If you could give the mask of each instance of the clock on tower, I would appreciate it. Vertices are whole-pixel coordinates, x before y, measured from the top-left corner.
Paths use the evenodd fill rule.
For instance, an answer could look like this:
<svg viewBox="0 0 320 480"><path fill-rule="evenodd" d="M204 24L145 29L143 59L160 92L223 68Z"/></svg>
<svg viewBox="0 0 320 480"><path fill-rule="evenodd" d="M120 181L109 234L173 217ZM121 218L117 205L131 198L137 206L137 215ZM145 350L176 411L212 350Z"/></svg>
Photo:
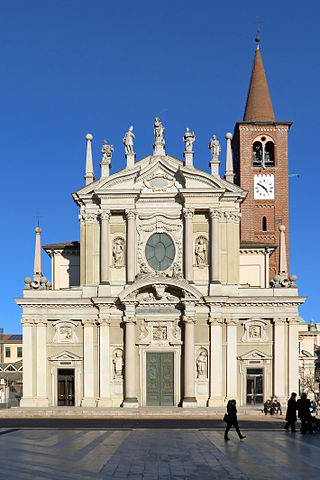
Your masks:
<svg viewBox="0 0 320 480"><path fill-rule="evenodd" d="M275 118L263 65L259 44L257 45L243 121L237 122L234 131L232 144L235 172L235 182L249 192L241 207L241 241L246 242L269 245L279 245L279 224L285 225L287 261L289 266L289 252L288 237L289 233L288 216L288 132L292 122L278 122ZM279 248L276 248L270 259L270 268L269 275L270 279L279 272Z"/></svg>

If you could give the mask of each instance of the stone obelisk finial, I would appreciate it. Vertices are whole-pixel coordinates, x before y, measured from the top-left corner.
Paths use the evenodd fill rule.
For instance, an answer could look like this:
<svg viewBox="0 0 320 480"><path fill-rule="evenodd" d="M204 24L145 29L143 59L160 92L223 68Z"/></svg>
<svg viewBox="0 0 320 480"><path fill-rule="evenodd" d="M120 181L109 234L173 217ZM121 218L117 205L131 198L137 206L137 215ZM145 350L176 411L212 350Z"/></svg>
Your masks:
<svg viewBox="0 0 320 480"><path fill-rule="evenodd" d="M85 181L86 185L90 184L91 183L95 180L94 176L93 167L92 153L91 142L93 138L93 137L89 132L86 136L87 143L86 160L86 164Z"/></svg>
<svg viewBox="0 0 320 480"><path fill-rule="evenodd" d="M41 235L40 237L41 231L41 229L38 225L35 230L36 234L35 248L34 263L34 267L33 280L34 282L38 282L38 284L40 284L40 280L42 276L42 272L41 251Z"/></svg>
<svg viewBox="0 0 320 480"><path fill-rule="evenodd" d="M231 183L234 183L234 178L233 163L231 145L232 134L230 133L226 133L227 144L226 159L226 166L225 179Z"/></svg>
<svg viewBox="0 0 320 480"><path fill-rule="evenodd" d="M286 228L284 224L279 226L280 235L279 256L279 274L281 278L281 280L289 278L288 277L288 271L287 262L286 247L285 232Z"/></svg>

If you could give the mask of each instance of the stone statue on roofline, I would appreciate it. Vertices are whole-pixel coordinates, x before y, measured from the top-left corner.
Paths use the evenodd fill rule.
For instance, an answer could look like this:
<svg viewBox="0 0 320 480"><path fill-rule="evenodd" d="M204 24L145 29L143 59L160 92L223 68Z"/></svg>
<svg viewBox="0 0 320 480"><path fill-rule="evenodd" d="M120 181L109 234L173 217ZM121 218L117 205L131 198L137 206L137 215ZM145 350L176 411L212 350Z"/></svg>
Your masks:
<svg viewBox="0 0 320 480"><path fill-rule="evenodd" d="M186 131L184 135L183 140L185 143L185 151L188 152L192 152L193 144L196 138L194 132L190 132L189 128L186 128Z"/></svg>
<svg viewBox="0 0 320 480"><path fill-rule="evenodd" d="M217 139L216 135L213 135L209 143L209 148L211 151L211 160L214 161L218 161L221 150L220 142Z"/></svg>
<svg viewBox="0 0 320 480"><path fill-rule="evenodd" d="M105 139L102 148L101 153L103 154L101 164L103 164L110 165L111 163L112 154L114 150L113 145L108 145L108 143Z"/></svg>
<svg viewBox="0 0 320 480"><path fill-rule="evenodd" d="M164 134L164 130L165 130L159 118L160 117L156 117L154 123L154 133L155 141L153 146L154 148L154 154L159 155L165 155L164 146L165 148Z"/></svg>
<svg viewBox="0 0 320 480"><path fill-rule="evenodd" d="M129 130L125 133L125 135L123 139L123 141L125 148L125 154L127 154L134 153L133 148L133 141L135 138L135 136L133 132L133 126L130 126Z"/></svg>

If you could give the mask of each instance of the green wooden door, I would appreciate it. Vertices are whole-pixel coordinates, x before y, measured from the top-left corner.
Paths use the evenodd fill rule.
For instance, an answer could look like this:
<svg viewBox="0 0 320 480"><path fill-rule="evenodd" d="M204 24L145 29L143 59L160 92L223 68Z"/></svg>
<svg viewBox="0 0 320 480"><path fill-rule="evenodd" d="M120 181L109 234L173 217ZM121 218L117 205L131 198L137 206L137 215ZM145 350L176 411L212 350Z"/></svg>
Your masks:
<svg viewBox="0 0 320 480"><path fill-rule="evenodd" d="M173 372L173 352L163 353L157 353L151 352L146 354L146 375L147 397L147 405L152 406L172 406L173 404L174 391L173 384L174 377Z"/></svg>

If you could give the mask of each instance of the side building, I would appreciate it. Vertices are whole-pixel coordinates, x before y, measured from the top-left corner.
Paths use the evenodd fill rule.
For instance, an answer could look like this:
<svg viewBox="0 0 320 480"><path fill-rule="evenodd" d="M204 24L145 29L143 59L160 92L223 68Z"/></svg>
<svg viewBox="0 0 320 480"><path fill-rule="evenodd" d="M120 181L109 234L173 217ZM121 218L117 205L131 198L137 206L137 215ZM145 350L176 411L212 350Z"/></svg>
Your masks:
<svg viewBox="0 0 320 480"><path fill-rule="evenodd" d="M298 363L299 307L306 299L298 295L295 275L289 276L288 213L288 168L287 139L290 123L275 120L258 43L244 118L236 124L234 134L226 133L226 171L223 179L219 173L220 144L215 135L210 141L210 174L197 168L193 149L195 134L187 128L183 138L185 145L182 161L166 153L164 128L159 118L155 118L153 149L151 154L136 161L133 127L124 136L126 168L110 175L113 146L103 143L100 178L94 178L91 144L93 137L87 134L85 186L72 195L79 208L80 241L45 245L44 249L52 261L52 283L42 276L41 262L40 227L36 228L34 275L26 278L23 297L15 300L23 308L24 373L22 406L134 407L152 405L192 407L224 405L227 399L235 398L240 405L262 404L266 399L276 396L284 403L291 391L298 391Z"/></svg>

